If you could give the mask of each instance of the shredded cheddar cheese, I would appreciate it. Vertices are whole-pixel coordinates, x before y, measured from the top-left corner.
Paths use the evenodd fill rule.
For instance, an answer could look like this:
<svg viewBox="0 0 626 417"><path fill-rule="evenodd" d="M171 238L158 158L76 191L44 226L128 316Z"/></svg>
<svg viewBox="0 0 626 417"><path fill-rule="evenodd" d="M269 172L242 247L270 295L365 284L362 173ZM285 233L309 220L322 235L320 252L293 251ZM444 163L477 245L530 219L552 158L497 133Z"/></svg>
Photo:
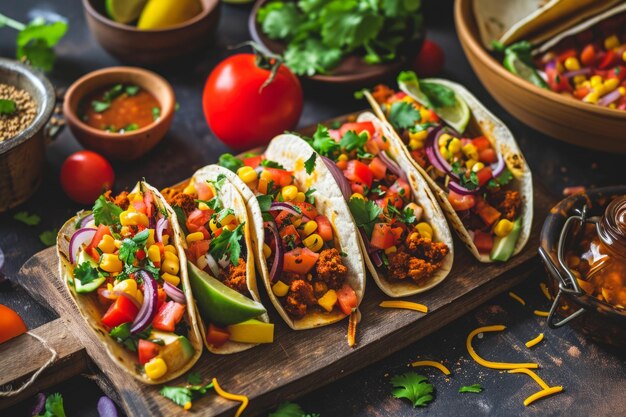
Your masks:
<svg viewBox="0 0 626 417"><path fill-rule="evenodd" d="M525 306L526 304L525 300L521 298L521 297L516 294L512 292L509 292L508 295L512 298L517 301L522 305Z"/></svg>
<svg viewBox="0 0 626 417"><path fill-rule="evenodd" d="M544 389L530 396L524 400L524 405L527 406L531 404L535 401L540 399L560 392L564 390L562 386L554 386L556 387L552 387L545 389Z"/></svg>
<svg viewBox="0 0 626 417"><path fill-rule="evenodd" d="M546 311L534 310L533 313L534 314L541 317L547 317L549 316L549 312Z"/></svg>
<svg viewBox="0 0 626 417"><path fill-rule="evenodd" d="M451 373L449 369L439 362L426 360L424 361L417 361L412 363L411 366L414 367L430 366L438 369L446 375L450 375Z"/></svg>
<svg viewBox="0 0 626 417"><path fill-rule="evenodd" d="M494 332L506 330L506 326L502 325L494 325L492 326L481 327L472 331L468 336L466 340L466 347L471 357L479 364L485 367L495 369L513 369L522 368L537 369L539 364L533 363L513 363L493 362L485 360L478 355L473 348L471 343L474 337L480 333L487 332Z"/></svg>
<svg viewBox="0 0 626 417"><path fill-rule="evenodd" d="M552 298L547 287L545 283L541 282L540 283L539 285L542 292L546 298L550 301L552 301Z"/></svg>
<svg viewBox="0 0 626 417"><path fill-rule="evenodd" d="M348 339L348 343L350 347L354 347L356 342L356 330L358 319L358 312L354 311L355 312L352 312L349 318L349 323L347 339Z"/></svg>
<svg viewBox="0 0 626 417"><path fill-rule="evenodd" d="M216 378L213 378L212 381L214 389L218 395L228 400L236 401L240 401L242 403L235 414L235 417L240 417L243 412L247 406L249 402L249 400L246 396L242 395L235 394L229 393L225 391L220 387Z"/></svg>
<svg viewBox="0 0 626 417"><path fill-rule="evenodd" d="M538 336L527 342L525 344L527 348L530 348L536 345L542 341L544 337L544 334L542 333L541 332Z"/></svg>
<svg viewBox="0 0 626 417"><path fill-rule="evenodd" d="M528 369L524 368L519 368L517 369L513 369L508 371L508 373L515 374L525 374L529 376L543 389L548 389L550 388L546 382L542 379L534 372Z"/></svg>
<svg viewBox="0 0 626 417"><path fill-rule="evenodd" d="M379 304L380 307L387 308L391 308L408 309L413 310L424 313L428 313L428 307L424 305L417 303L405 301L384 301Z"/></svg>

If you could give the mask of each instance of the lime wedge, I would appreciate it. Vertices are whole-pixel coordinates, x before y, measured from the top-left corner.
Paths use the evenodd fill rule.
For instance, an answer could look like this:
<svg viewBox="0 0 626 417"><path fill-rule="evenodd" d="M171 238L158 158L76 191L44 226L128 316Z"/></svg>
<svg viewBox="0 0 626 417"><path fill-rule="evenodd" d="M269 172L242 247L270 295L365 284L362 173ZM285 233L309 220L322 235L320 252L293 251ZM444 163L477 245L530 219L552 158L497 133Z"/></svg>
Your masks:
<svg viewBox="0 0 626 417"><path fill-rule="evenodd" d="M228 287L218 280L198 268L190 262L188 262L189 280L193 295L196 300L201 316L206 322L221 325L230 325L243 322L266 313L266 310L263 305L251 299Z"/></svg>
<svg viewBox="0 0 626 417"><path fill-rule="evenodd" d="M547 88L547 84L535 68L528 65L515 53L507 53L503 62L504 67L512 73L526 80L531 82L536 85L543 88Z"/></svg>
<svg viewBox="0 0 626 417"><path fill-rule="evenodd" d="M106 0L105 5L107 13L111 19L119 23L128 24L138 19L148 0Z"/></svg>

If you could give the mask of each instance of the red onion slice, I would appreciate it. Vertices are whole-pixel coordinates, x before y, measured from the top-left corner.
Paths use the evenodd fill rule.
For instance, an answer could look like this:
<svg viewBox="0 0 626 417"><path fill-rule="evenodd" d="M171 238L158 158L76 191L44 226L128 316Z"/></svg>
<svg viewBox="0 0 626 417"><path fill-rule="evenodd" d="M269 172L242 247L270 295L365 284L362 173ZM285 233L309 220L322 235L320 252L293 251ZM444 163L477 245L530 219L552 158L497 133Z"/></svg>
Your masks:
<svg viewBox="0 0 626 417"><path fill-rule="evenodd" d="M600 98L597 104L601 106L607 106L621 97L621 95L619 91L620 90L616 88L616 89Z"/></svg>
<svg viewBox="0 0 626 417"><path fill-rule="evenodd" d="M80 224L80 228L85 228L88 223L94 220L94 215L92 214L94 213L90 214L81 219Z"/></svg>
<svg viewBox="0 0 626 417"><path fill-rule="evenodd" d="M164 290L169 297L174 301L180 304L186 304L186 298L184 294L180 289L166 281L165 281L163 286Z"/></svg>
<svg viewBox="0 0 626 417"><path fill-rule="evenodd" d="M472 190L470 190L462 186L455 181L454 180L450 180L448 184L448 189L458 194L463 195L471 195L479 193L480 187L478 187Z"/></svg>
<svg viewBox="0 0 626 417"><path fill-rule="evenodd" d="M565 78L569 79L579 75L587 75L591 73L592 69L590 67L586 67L578 70L568 71L560 75Z"/></svg>
<svg viewBox="0 0 626 417"><path fill-rule="evenodd" d="M494 178L499 176L504 170L505 166L505 163L502 154L498 151L494 149L496 152L498 160L497 159L496 163L491 165L492 173L492 175Z"/></svg>
<svg viewBox="0 0 626 417"><path fill-rule="evenodd" d="M303 215L300 209L297 208L289 203L285 202L272 202L269 211L286 211L291 214L297 216L301 216L304 222L306 222L310 220L308 217Z"/></svg>
<svg viewBox="0 0 626 417"><path fill-rule="evenodd" d="M277 228L274 222L264 222L264 226L265 230L269 230L272 234L274 239L275 247L275 251L274 258L271 269L270 274L270 282L275 283L282 274L283 269L284 257L284 252L282 246L282 242Z"/></svg>
<svg viewBox="0 0 626 417"><path fill-rule="evenodd" d="M143 281L144 291L144 299L137 316L133 322L131 328L131 333L134 334L145 330L151 323L157 312L158 298L158 286L156 280L147 272L143 270L138 272Z"/></svg>
<svg viewBox="0 0 626 417"><path fill-rule="evenodd" d="M4 253L0 247L0 270L1 270L3 266L5 261L5 257Z"/></svg>
<svg viewBox="0 0 626 417"><path fill-rule="evenodd" d="M102 396L98 401L97 406L97 410L100 417L119 417L116 407L114 403L110 398L106 396Z"/></svg>
<svg viewBox="0 0 626 417"><path fill-rule="evenodd" d="M380 267L384 264L380 255L380 251L372 246L371 247L370 241L362 227L359 227L358 229L369 257L376 267Z"/></svg>
<svg viewBox="0 0 626 417"><path fill-rule="evenodd" d="M72 264L76 263L77 256L79 251L83 244L91 243L96 233L96 229L90 228L81 228L75 232L72 236L70 240L69 247L69 259Z"/></svg>
<svg viewBox="0 0 626 417"><path fill-rule="evenodd" d="M169 223L168 219L163 217L157 221L156 226L155 235L157 243L158 242L162 242L164 230L168 227Z"/></svg>
<svg viewBox="0 0 626 417"><path fill-rule="evenodd" d="M350 185L340 168L336 165L334 161L322 155L321 157L324 163L331 173L336 182L340 189L345 200L348 201L352 194Z"/></svg>
<svg viewBox="0 0 626 417"><path fill-rule="evenodd" d="M381 161L386 165L389 170L399 178L403 179L404 181L408 183L407 179L406 174L397 164L386 152L385 150L381 150L377 156L380 157Z"/></svg>

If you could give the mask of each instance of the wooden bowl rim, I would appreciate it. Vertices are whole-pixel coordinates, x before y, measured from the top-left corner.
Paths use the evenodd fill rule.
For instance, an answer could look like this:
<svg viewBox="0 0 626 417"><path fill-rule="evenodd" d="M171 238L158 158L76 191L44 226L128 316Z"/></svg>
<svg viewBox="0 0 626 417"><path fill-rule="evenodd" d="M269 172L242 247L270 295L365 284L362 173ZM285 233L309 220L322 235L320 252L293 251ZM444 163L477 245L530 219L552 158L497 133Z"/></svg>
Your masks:
<svg viewBox="0 0 626 417"><path fill-rule="evenodd" d="M478 40L475 31L472 30L472 26L476 26L471 8L471 2L474 0L456 0L454 8L454 17L458 35L462 43L477 57L481 64L485 65L490 70L511 83L522 89L526 89L542 98L553 102L560 105L572 107L581 111L593 113L600 117L622 119L626 121L626 111L605 107L583 102L572 97L564 96L550 90L541 88L509 72L494 58L486 51ZM465 20L466 14L474 21L470 23Z"/></svg>

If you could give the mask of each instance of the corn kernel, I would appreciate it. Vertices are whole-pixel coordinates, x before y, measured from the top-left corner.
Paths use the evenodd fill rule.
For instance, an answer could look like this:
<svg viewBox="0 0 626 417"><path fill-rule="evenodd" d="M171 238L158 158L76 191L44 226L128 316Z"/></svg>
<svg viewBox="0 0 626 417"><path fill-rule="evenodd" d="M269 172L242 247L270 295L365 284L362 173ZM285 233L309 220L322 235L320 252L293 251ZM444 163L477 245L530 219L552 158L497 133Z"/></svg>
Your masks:
<svg viewBox="0 0 626 417"><path fill-rule="evenodd" d="M411 150L415 150L423 148L424 145L423 142L413 139L412 138L409 142L409 147Z"/></svg>
<svg viewBox="0 0 626 417"><path fill-rule="evenodd" d="M192 408L192 403L191 401L187 401L184 405L183 408L186 412L187 411Z"/></svg>
<svg viewBox="0 0 626 417"><path fill-rule="evenodd" d="M297 202L305 202L306 198L306 197L305 193L301 192L298 192L294 201Z"/></svg>
<svg viewBox="0 0 626 417"><path fill-rule="evenodd" d="M620 42L618 37L615 35L611 35L604 40L604 46L606 50L608 50L616 48L620 46Z"/></svg>
<svg viewBox="0 0 626 417"><path fill-rule="evenodd" d="M162 241L163 245L168 245L170 237L168 234L164 234L163 236L162 234Z"/></svg>
<svg viewBox="0 0 626 417"><path fill-rule="evenodd" d="M626 50L625 50L622 55L622 59L625 63L626 61Z"/></svg>
<svg viewBox="0 0 626 417"><path fill-rule="evenodd" d="M177 275L179 271L179 263L170 259L166 259L162 264L161 269L163 272L174 275Z"/></svg>
<svg viewBox="0 0 626 417"><path fill-rule="evenodd" d="M265 243L263 243L263 255L266 259L270 257L272 253L271 248Z"/></svg>
<svg viewBox="0 0 626 417"><path fill-rule="evenodd" d="M494 233L499 237L503 237L508 235L512 231L513 227L513 222L512 222L507 219L500 219L494 228Z"/></svg>
<svg viewBox="0 0 626 417"><path fill-rule="evenodd" d="M110 235L104 235L102 239L97 246L103 253L113 253L116 249L115 243L115 239Z"/></svg>
<svg viewBox="0 0 626 417"><path fill-rule="evenodd" d="M149 223L148 217L142 213L125 211L120 214L120 222L122 226L142 225L148 227Z"/></svg>
<svg viewBox="0 0 626 417"><path fill-rule="evenodd" d="M318 304L328 312L332 311L334 307L337 302L337 295L335 290L330 289L318 300Z"/></svg>
<svg viewBox="0 0 626 417"><path fill-rule="evenodd" d="M179 259L176 252L165 251L164 253L164 257L166 260L170 260L175 262L179 262Z"/></svg>
<svg viewBox="0 0 626 417"><path fill-rule="evenodd" d="M207 204L203 202L199 202L198 205L198 209L205 211L210 209L208 205Z"/></svg>
<svg viewBox="0 0 626 417"><path fill-rule="evenodd" d="M147 377L151 379L158 379L165 375L168 369L165 362L162 358L156 357L147 362L144 366L144 369Z"/></svg>
<svg viewBox="0 0 626 417"><path fill-rule="evenodd" d="M597 103L599 98L598 93L594 91L593 91L589 93L583 98L584 103L585 102L592 103Z"/></svg>
<svg viewBox="0 0 626 417"><path fill-rule="evenodd" d="M462 148L462 144L461 141L457 138L455 138L451 140L448 145L448 150L452 153L456 153L460 152Z"/></svg>
<svg viewBox="0 0 626 417"><path fill-rule="evenodd" d="M578 86L582 85L586 80L586 79L585 75L577 75L573 77L573 78L575 85Z"/></svg>
<svg viewBox="0 0 626 417"><path fill-rule="evenodd" d="M236 229L237 225L233 224L235 223L231 223L224 226L223 227L224 230L233 231Z"/></svg>
<svg viewBox="0 0 626 417"><path fill-rule="evenodd" d="M619 87L618 92L619 90L620 95L624 96L625 94L626 96L626 87Z"/></svg>
<svg viewBox="0 0 626 417"><path fill-rule="evenodd" d="M384 250L384 253L388 255L392 254L393 253L397 252L397 247L394 245Z"/></svg>
<svg viewBox="0 0 626 417"><path fill-rule="evenodd" d="M298 191L297 187L293 185L288 185L283 187L281 192L282 196L285 201L291 201L295 199L297 195Z"/></svg>
<svg viewBox="0 0 626 417"><path fill-rule="evenodd" d="M165 272L161 274L161 276L164 280L172 285L177 286L178 286L180 282L180 278L178 276L167 273Z"/></svg>
<svg viewBox="0 0 626 417"><path fill-rule="evenodd" d="M103 254L101 258L100 268L107 272L113 273L114 272L121 272L123 268L123 264L117 255L111 254Z"/></svg>
<svg viewBox="0 0 626 417"><path fill-rule="evenodd" d="M318 223L313 220L311 220L306 223L305 224L302 230L303 234L303 236L308 236L310 235L317 230L318 225L316 224Z"/></svg>
<svg viewBox="0 0 626 417"><path fill-rule="evenodd" d="M172 245L166 245L164 242L164 253L167 252L174 253L172 254L177 254L177 252L176 248Z"/></svg>
<svg viewBox="0 0 626 417"><path fill-rule="evenodd" d="M452 139L452 137L451 135L447 133L444 133L440 135L438 140L438 144L440 147L445 146L447 146L448 141Z"/></svg>
<svg viewBox="0 0 626 417"><path fill-rule="evenodd" d="M196 194L196 192L195 185L193 180L191 180L187 186L183 189L183 194L192 195Z"/></svg>
<svg viewBox="0 0 626 417"><path fill-rule="evenodd" d="M477 161L473 159L469 159L465 162L466 168L471 170L473 166L477 163Z"/></svg>
<svg viewBox="0 0 626 417"><path fill-rule="evenodd" d="M146 242L145 246L148 247L155 243L155 229L147 229L149 234L147 239Z"/></svg>
<svg viewBox="0 0 626 417"><path fill-rule="evenodd" d="M263 170L260 175L260 178L266 180L266 181L270 181L273 180L272 174L268 171L267 170Z"/></svg>
<svg viewBox="0 0 626 417"><path fill-rule="evenodd" d="M348 161L348 159L349 159L347 154L343 153L338 156L338 161Z"/></svg>
<svg viewBox="0 0 626 417"><path fill-rule="evenodd" d="M426 141L425 140L428 135L428 131L426 130L421 130L415 132L409 131L409 139L412 140L416 140L420 142Z"/></svg>
<svg viewBox="0 0 626 417"><path fill-rule="evenodd" d="M424 238L432 239L432 235L433 231L431 226L427 223L425 222L421 222L416 225L416 228L420 235Z"/></svg>
<svg viewBox="0 0 626 417"><path fill-rule="evenodd" d="M154 263L160 263L161 259L160 250L159 246L153 244L153 245L149 246L148 249L147 254L149 259Z"/></svg>
<svg viewBox="0 0 626 417"><path fill-rule="evenodd" d="M422 107L419 109L420 113L420 120L421 122L425 122L429 120L431 117L431 112L427 109L423 107Z"/></svg>
<svg viewBox="0 0 626 417"><path fill-rule="evenodd" d="M226 211L227 212L222 213L218 216L218 220L221 225L227 225L232 223L236 221L236 219L235 215L231 213Z"/></svg>
<svg viewBox="0 0 626 417"><path fill-rule="evenodd" d="M476 147L472 143L468 143L462 147L462 152L470 159L478 160L478 153Z"/></svg>
<svg viewBox="0 0 626 417"><path fill-rule="evenodd" d="M593 75L590 79L590 82L592 87L596 87L600 85L602 85L603 80L601 76L597 75Z"/></svg>
<svg viewBox="0 0 626 417"><path fill-rule="evenodd" d="M248 166L243 166L237 170L237 174L241 180L247 184L253 183L253 182L257 180L257 174L256 172L252 167Z"/></svg>
<svg viewBox="0 0 626 417"><path fill-rule="evenodd" d="M606 92L610 92L616 89L619 85L619 80L616 78L610 78L606 80L605 80L603 84L603 85L606 90Z"/></svg>
<svg viewBox="0 0 626 417"><path fill-rule="evenodd" d="M140 305L143 305L144 298L143 293L142 291L138 290L134 295L134 297Z"/></svg>
<svg viewBox="0 0 626 417"><path fill-rule="evenodd" d="M211 231L214 232L219 229L219 225L217 223L215 218L211 218L210 223L209 221L209 226Z"/></svg>
<svg viewBox="0 0 626 417"><path fill-rule="evenodd" d="M130 295L134 297L136 295L137 291L137 282L133 279L129 278L119 282L113 287L113 291L123 292Z"/></svg>
<svg viewBox="0 0 626 417"><path fill-rule="evenodd" d="M309 249L314 252L318 252L322 248L323 244L323 241L320 235L314 233L304 239L303 240L304 245Z"/></svg>
<svg viewBox="0 0 626 417"><path fill-rule="evenodd" d="M580 69L580 64L577 58L575 57L569 57L565 60L564 64L565 68L569 71L575 71Z"/></svg>
<svg viewBox="0 0 626 417"><path fill-rule="evenodd" d="M617 108L616 107L615 103L611 103L607 106L610 108L613 109Z"/></svg>
<svg viewBox="0 0 626 417"><path fill-rule="evenodd" d="M272 287L272 292L273 292L275 296L280 297L286 296L289 290L289 286L281 281L279 279Z"/></svg>
<svg viewBox="0 0 626 417"><path fill-rule="evenodd" d="M481 162L477 162L477 163L473 165L471 169L473 172L477 172L483 169L486 166Z"/></svg>
<svg viewBox="0 0 626 417"><path fill-rule="evenodd" d="M441 146L440 149L440 153L443 158L447 160L449 160L451 157L452 156L445 146Z"/></svg>
<svg viewBox="0 0 626 417"><path fill-rule="evenodd" d="M363 195L360 193L353 193L350 198L350 199L355 198L363 200L365 199Z"/></svg>
<svg viewBox="0 0 626 417"><path fill-rule="evenodd" d="M268 190L269 181L268 180L264 178L260 178L257 187L257 191L262 194L267 194Z"/></svg>
<svg viewBox="0 0 626 417"><path fill-rule="evenodd" d="M189 244L193 242L199 241L204 239L204 234L201 232L195 232L188 235L187 234L186 240Z"/></svg>

